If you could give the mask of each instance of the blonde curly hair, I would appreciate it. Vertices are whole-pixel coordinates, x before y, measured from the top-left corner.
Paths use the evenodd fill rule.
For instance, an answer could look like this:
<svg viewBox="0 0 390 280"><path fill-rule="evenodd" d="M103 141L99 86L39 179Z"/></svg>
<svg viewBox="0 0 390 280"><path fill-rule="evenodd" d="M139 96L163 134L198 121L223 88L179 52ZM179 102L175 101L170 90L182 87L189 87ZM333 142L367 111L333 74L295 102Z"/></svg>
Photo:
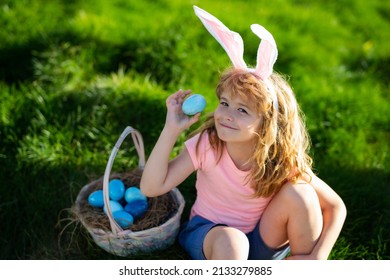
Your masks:
<svg viewBox="0 0 390 280"><path fill-rule="evenodd" d="M274 72L269 78L269 80L277 97L278 106L275 106L274 101L270 92L269 84L264 83L260 78L253 73L246 70L228 68L221 76L216 89L218 99L223 92L228 92L233 96L238 96L245 99L255 105L261 119L261 123L257 133L257 139L254 150L250 159L251 167L247 180L251 181L255 197L269 197L276 193L288 181L295 181L303 176L306 171L312 167L312 160L308 153L310 141L303 119L303 115L290 86L283 76ZM216 151L220 159L224 146L224 142L218 138L215 126L214 114L210 114L204 124L196 133L208 133L210 144Z"/></svg>

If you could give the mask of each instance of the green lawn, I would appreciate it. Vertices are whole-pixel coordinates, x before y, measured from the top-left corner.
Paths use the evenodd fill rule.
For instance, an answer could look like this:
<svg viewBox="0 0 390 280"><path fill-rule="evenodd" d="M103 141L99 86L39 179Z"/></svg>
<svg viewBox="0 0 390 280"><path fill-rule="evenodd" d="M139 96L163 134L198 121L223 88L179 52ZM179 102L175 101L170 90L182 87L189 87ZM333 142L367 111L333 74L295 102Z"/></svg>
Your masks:
<svg viewBox="0 0 390 280"><path fill-rule="evenodd" d="M307 0L199 1L169 0L149 1L127 0L69 0L2 0L0 4L0 126L0 222L2 226L0 238L0 259L118 259L96 246L81 225L75 222L68 210L73 204L80 189L90 181L102 176L112 148L123 129L129 125L139 130L144 138L146 154L150 153L164 123L166 97L179 88L190 89L205 96L208 102L206 112L211 112L216 104L214 89L220 72L230 64L229 59L217 42L210 36L193 13L192 5L196 4L215 15L228 26L242 35L245 46L245 61L254 65L259 40L249 29L251 23L259 23L272 32L278 45L279 56L274 69L288 75L306 119L312 141L312 153L318 175L335 189L347 204L348 218L331 255L330 259L390 259L389 245L390 235L390 146L390 104L389 100L390 60L390 2L377 0L311 1ZM113 169L118 172L135 167L138 159L129 139L118 153ZM128 257L136 259L187 259L186 253L176 244L168 250ZM193 175L179 188L187 200L182 220L186 219L195 195ZM173 154L180 150L187 135L182 135Z"/></svg>

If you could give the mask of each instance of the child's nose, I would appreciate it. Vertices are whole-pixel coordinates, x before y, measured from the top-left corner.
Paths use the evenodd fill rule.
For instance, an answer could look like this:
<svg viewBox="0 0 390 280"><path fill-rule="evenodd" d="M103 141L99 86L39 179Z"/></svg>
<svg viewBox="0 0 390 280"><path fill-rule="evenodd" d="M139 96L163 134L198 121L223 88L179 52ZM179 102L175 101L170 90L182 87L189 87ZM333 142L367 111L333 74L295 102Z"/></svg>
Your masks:
<svg viewBox="0 0 390 280"><path fill-rule="evenodd" d="M233 111L229 109L229 111L228 109L225 113L225 116L226 120L231 121L235 120L234 119L234 112L231 112Z"/></svg>

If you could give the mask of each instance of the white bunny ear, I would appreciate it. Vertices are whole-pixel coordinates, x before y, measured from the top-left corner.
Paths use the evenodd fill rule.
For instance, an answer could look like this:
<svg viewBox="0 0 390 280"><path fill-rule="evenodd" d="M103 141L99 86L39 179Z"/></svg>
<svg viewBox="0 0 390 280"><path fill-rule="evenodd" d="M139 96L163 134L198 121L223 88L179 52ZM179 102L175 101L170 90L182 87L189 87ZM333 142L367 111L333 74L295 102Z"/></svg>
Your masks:
<svg viewBox="0 0 390 280"><path fill-rule="evenodd" d="M243 55L244 49L243 40L239 34L228 29L222 22L212 15L198 7L194 5L194 10L196 15L198 16L205 27L209 32L220 44L225 50L233 64L235 68L247 69L246 64L243 59Z"/></svg>
<svg viewBox="0 0 390 280"><path fill-rule="evenodd" d="M257 64L255 69L255 73L259 75L263 80L267 79L273 72L273 66L276 61L278 53L276 43L271 33L262 26L258 24L254 24L250 26L252 30L261 40L258 50L257 55Z"/></svg>

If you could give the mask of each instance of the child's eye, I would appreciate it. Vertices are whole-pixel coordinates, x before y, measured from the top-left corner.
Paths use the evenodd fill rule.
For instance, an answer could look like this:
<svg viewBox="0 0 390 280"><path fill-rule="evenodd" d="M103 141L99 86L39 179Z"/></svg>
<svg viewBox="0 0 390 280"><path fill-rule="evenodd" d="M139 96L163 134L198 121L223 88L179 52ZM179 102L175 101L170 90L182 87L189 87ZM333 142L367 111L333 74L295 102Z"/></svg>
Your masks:
<svg viewBox="0 0 390 280"><path fill-rule="evenodd" d="M223 106L227 107L228 106L227 102L222 101L219 103Z"/></svg>
<svg viewBox="0 0 390 280"><path fill-rule="evenodd" d="M248 113L245 109L241 108L239 108L238 111L245 114L249 114Z"/></svg>

